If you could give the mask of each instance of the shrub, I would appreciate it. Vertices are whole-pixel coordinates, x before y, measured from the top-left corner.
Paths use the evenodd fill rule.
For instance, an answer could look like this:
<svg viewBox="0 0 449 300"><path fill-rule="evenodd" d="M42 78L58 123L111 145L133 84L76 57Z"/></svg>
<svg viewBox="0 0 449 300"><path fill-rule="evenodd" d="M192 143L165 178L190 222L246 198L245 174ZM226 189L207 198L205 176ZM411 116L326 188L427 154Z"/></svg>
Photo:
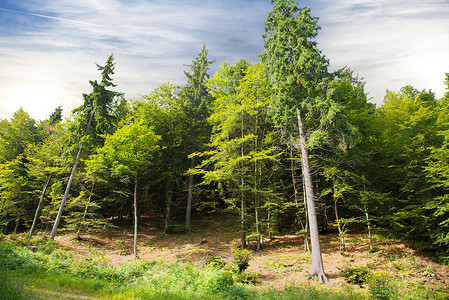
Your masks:
<svg viewBox="0 0 449 300"><path fill-rule="evenodd" d="M393 281L391 277L386 274L380 273L376 273L368 278L368 281L367 281L370 293L371 293L371 299L376 300L383 300L398 299L398 290L397 286Z"/></svg>
<svg viewBox="0 0 449 300"><path fill-rule="evenodd" d="M355 267L345 267L341 269L340 270L340 275L344 278L345 278L348 283L363 285L366 281L369 275L369 272L367 266L357 266Z"/></svg>
<svg viewBox="0 0 449 300"><path fill-rule="evenodd" d="M205 265L219 269L228 269L228 265L225 259L216 256L212 256L206 261Z"/></svg>
<svg viewBox="0 0 449 300"><path fill-rule="evenodd" d="M249 262L251 258L251 251L244 249L234 248L236 249L231 249L231 252L233 256L232 261L233 265L237 267L238 271L241 272L247 269L249 265Z"/></svg>
<svg viewBox="0 0 449 300"><path fill-rule="evenodd" d="M234 285L234 282L232 274L230 271L219 270L214 268L206 268L201 271L198 278L197 283L199 292L208 294L213 295L218 293L222 294L226 292L230 287Z"/></svg>

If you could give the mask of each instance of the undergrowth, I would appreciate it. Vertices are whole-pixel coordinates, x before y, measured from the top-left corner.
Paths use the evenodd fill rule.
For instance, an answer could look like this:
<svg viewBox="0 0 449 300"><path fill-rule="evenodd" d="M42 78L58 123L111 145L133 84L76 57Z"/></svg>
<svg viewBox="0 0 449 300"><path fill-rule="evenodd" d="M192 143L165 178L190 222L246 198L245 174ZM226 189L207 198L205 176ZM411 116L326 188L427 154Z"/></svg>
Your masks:
<svg viewBox="0 0 449 300"><path fill-rule="evenodd" d="M33 285L23 283L46 283L80 291L81 290L97 295L99 299L265 299L399 299L445 299L444 294L427 289L412 294L402 291L394 279L383 275L368 274L367 268L357 268L349 267L342 271L342 275L356 284L365 284L367 288L357 293L351 288L336 291L324 285L316 284L312 281L307 284L294 287L288 287L281 291L277 290L262 291L256 287L260 279L259 274L247 270L251 258L250 251L234 251L234 256L229 264L224 258L212 257L201 269L188 263L175 263L170 265L156 260L151 261L137 260L114 267L108 265L109 257L99 254L79 260L73 259L72 251L62 247L50 240L36 241L39 246L36 252L31 251L27 246L19 241L13 243L0 241L0 270L4 279L0 282L0 295L9 295L0 299L33 299Z"/></svg>

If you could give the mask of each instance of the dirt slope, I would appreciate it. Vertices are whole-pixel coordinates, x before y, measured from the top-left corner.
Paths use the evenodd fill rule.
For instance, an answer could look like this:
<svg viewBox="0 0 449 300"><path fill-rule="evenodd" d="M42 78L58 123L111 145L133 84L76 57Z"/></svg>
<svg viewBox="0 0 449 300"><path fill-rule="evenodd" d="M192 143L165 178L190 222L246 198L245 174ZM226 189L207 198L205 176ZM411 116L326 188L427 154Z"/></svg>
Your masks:
<svg viewBox="0 0 449 300"><path fill-rule="evenodd" d="M324 266L329 279L328 286L341 287L347 285L340 275L341 269L357 266L367 266L371 273L381 272L395 277L407 285L432 285L447 288L449 281L449 268L435 261L433 257L413 249L406 244L377 233L374 238L376 253L369 253L367 234L362 232L349 234L346 239L347 253L341 254L338 250L338 237L334 232L321 236ZM238 245L238 217L231 214L210 214L201 216L201 220L195 220L192 227L194 231L190 233L181 233L165 235L148 220L143 219L138 238L138 251L141 259L150 260L158 259L170 263L181 261L201 266L213 256L231 259L230 249ZM264 248L260 251L253 251L249 269L261 275L259 288L279 288L300 282L307 282L307 271L311 264L311 254L304 251L303 235L287 234L264 241ZM85 235L81 241L76 241L73 234L61 233L55 239L63 245L72 248L77 256L100 255L112 265L117 266L121 263L133 259L132 250L133 237L131 227L127 230L110 230ZM355 289L360 288L354 284Z"/></svg>

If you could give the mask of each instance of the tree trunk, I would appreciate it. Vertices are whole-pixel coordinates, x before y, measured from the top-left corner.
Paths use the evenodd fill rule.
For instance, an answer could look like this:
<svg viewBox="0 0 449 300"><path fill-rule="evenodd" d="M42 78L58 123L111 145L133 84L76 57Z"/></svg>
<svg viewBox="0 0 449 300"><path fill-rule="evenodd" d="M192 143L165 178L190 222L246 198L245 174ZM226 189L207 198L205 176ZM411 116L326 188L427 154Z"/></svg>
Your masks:
<svg viewBox="0 0 449 300"><path fill-rule="evenodd" d="M50 239L54 240L56 233L62 214L63 210L69 194L73 179L77 169L78 164L79 164L81 153L83 148L83 144L80 144L76 159L72 169L71 174L68 181L64 195L57 215L50 235Z"/></svg>
<svg viewBox="0 0 449 300"><path fill-rule="evenodd" d="M164 235L168 233L170 215L171 213L171 200L170 189L171 177L170 177L167 182L166 189L166 205L165 220L164 231Z"/></svg>
<svg viewBox="0 0 449 300"><path fill-rule="evenodd" d="M260 252L261 246L261 238L259 226L259 210L260 202L258 188L258 178L261 178L261 169L258 165L258 161L256 159L254 162L254 181L255 203L255 215L256 237L256 250ZM258 145L258 119L259 111L256 115L255 130L255 137L256 135L255 144L255 152L259 152ZM260 168L260 173L259 171Z"/></svg>
<svg viewBox="0 0 449 300"><path fill-rule="evenodd" d="M309 220L308 215L306 191L305 184L304 175L303 177L303 199L305 211L305 217L304 236L304 242L305 252L310 252L309 232Z"/></svg>
<svg viewBox="0 0 449 300"><path fill-rule="evenodd" d="M241 180L241 213L241 249L245 249L247 247L246 238L246 204L244 194L244 169L243 160L240 164ZM243 141L244 135L244 126L243 111L242 109L241 118L241 135ZM241 157L245 156L244 155L244 146L242 141L241 146Z"/></svg>
<svg viewBox="0 0 449 300"><path fill-rule="evenodd" d="M72 170L71 174L69 178L63 198L61 202L59 210L53 227L50 235L50 239L54 240L56 233L62 214L63 210L69 194L72 182L78 166L83 147L83 145L80 141L79 149ZM84 136L87 136L93 116L93 114L94 108L92 107L89 118L86 128Z"/></svg>
<svg viewBox="0 0 449 300"><path fill-rule="evenodd" d="M137 241L138 223L138 219L137 194L137 189L138 185L137 174L134 179L134 238L133 249L134 257L137 258L138 258L137 249Z"/></svg>
<svg viewBox="0 0 449 300"><path fill-rule="evenodd" d="M32 225L30 230L27 236L27 240L31 238L35 228L37 221L38 218L40 214L41 209L42 209L44 197L49 184L52 178L52 175L50 174L47 179L46 183L44 185L39 201L38 206L36 210Z"/></svg>
<svg viewBox="0 0 449 300"><path fill-rule="evenodd" d="M93 183L92 186L88 199L87 203L86 203L84 212L82 217L80 226L78 226L78 230L76 235L76 239L79 240L81 239L81 234L82 224L85 223L86 218L87 216L88 210L90 206L92 196L94 189L95 183Z"/></svg>
<svg viewBox="0 0 449 300"><path fill-rule="evenodd" d="M333 190L334 208L336 221L339 234L339 250L340 252L344 252L346 251L345 247L344 238L344 229L341 224L340 221L338 213L338 199L336 196L336 189L335 178L333 178Z"/></svg>
<svg viewBox="0 0 449 300"><path fill-rule="evenodd" d="M320 244L318 231L318 227L312 180L308 153L306 146L305 130L304 125L299 108L297 108L297 113L300 141L302 164L306 193L308 214L309 216L309 224L312 252L312 267L309 272L309 277L317 276L321 282L327 282L328 280L324 272L324 269Z"/></svg>
<svg viewBox="0 0 449 300"><path fill-rule="evenodd" d="M299 202L298 197L299 199L298 192L297 184L296 180L295 167L293 159L293 145L291 145L290 150L291 172L292 182L294 190L294 195L295 203L298 204ZM308 219L307 216L307 212L306 210L305 217L305 225L304 225L300 216L298 217L302 229L304 233L304 249L305 253L310 251L308 235L308 227L307 223ZM304 205L305 211L307 208L305 193L304 184L303 185Z"/></svg>
<svg viewBox="0 0 449 300"><path fill-rule="evenodd" d="M19 217L16 221L15 229L14 230L14 234L17 234L18 232L19 227L21 219L21 217Z"/></svg>
<svg viewBox="0 0 449 300"><path fill-rule="evenodd" d="M188 232L192 231L191 230L191 214L192 202L193 194L192 196L193 190L193 175L191 174L189 175L188 186L188 192L187 203L186 212L185 227ZM193 169L194 167L194 157L191 158L191 163L190 168Z"/></svg>

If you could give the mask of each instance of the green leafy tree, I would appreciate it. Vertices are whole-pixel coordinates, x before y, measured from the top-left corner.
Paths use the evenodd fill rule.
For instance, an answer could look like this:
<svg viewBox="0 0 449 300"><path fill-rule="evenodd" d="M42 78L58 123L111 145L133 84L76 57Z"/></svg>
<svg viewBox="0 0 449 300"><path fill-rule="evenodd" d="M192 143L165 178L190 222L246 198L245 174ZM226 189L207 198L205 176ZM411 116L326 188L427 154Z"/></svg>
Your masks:
<svg viewBox="0 0 449 300"><path fill-rule="evenodd" d="M268 129L270 120L266 116L271 93L271 87L266 76L264 66L260 63L252 65L241 59L234 67L225 62L219 69L213 78L209 80L208 85L214 98L213 105L213 111L209 119L212 126L211 142L208 146L212 149L202 154L210 157L203 162L200 172L204 173L204 183L218 182L221 188L223 196L230 206L240 211L241 221L241 247L246 249L249 226L248 215L254 215L254 234L258 250L261 246L261 218L260 214L264 201L275 193L269 187L268 181L262 184L263 180L271 176L262 170L276 170L268 166L272 161L276 161L279 150L264 142ZM250 214L249 205L252 201L254 214ZM228 193L223 193L225 189Z"/></svg>
<svg viewBox="0 0 449 300"><path fill-rule="evenodd" d="M372 168L373 172L370 176L381 183L377 191L381 193L390 193L390 201L386 204L390 206L389 220L391 225L399 233L412 238L429 236L430 232L425 205L434 196L428 179L425 172L427 165L426 159L431 153L431 148L441 146L442 138L436 134L439 130L438 128L439 106L432 92L419 91L410 86L406 86L397 93L388 91L385 97L383 106L376 110L374 127L378 131L375 150L371 155L376 164L377 168Z"/></svg>
<svg viewBox="0 0 449 300"><path fill-rule="evenodd" d="M438 119L439 130L438 135L444 139L441 146L436 145L432 147L429 157L425 160L428 164L425 168L426 174L429 179L432 190L435 196L427 202L424 207L426 215L430 215L428 226L431 228L430 233L430 237L433 242L447 248L449 247L449 198L448 194L449 188L449 120L448 116L449 110L449 73L446 73L445 83L446 85L446 92L443 98L439 101L440 107Z"/></svg>
<svg viewBox="0 0 449 300"><path fill-rule="evenodd" d="M88 162L90 171L94 173L106 167L110 169L112 175L117 177L124 182L133 182L134 216L134 242L133 253L137 257L138 210L138 198L139 180L144 173L148 172L155 151L159 148L158 143L161 137L155 134L152 127L148 127L141 121L137 121L121 127L113 134L106 136L105 145L98 150L98 154L94 155L91 161Z"/></svg>
<svg viewBox="0 0 449 300"><path fill-rule="evenodd" d="M41 184L42 188L32 224L27 237L31 238L38 221L44 202L47 189L51 186L52 179L60 179L65 173L67 165L67 160L64 154L66 153L68 146L66 142L69 135L67 124L57 123L51 127L43 127L47 128L46 135L42 143L30 144L26 149L28 160L28 162L26 166L29 174L33 180Z"/></svg>
<svg viewBox="0 0 449 300"><path fill-rule="evenodd" d="M32 200L33 183L30 179L26 165L28 161L27 153L24 151L27 147L40 141L42 137L35 120L30 117L21 107L19 110L15 112L10 120L2 120L0 123L0 213L0 221L3 226L5 231L8 231L8 226L11 221L15 221L16 225L14 230L16 233L22 220L28 222L31 214L29 210L31 206Z"/></svg>

